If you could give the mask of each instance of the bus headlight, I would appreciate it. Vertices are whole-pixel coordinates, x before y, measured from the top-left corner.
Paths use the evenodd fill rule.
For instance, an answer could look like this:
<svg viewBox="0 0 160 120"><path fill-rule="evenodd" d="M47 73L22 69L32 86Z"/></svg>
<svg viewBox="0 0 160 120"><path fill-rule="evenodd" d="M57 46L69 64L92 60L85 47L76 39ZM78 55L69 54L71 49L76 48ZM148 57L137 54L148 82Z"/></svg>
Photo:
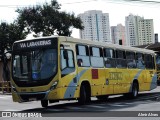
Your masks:
<svg viewBox="0 0 160 120"><path fill-rule="evenodd" d="M51 87L50 86L50 90L51 90L55 89L58 83L58 81L55 81Z"/></svg>
<svg viewBox="0 0 160 120"><path fill-rule="evenodd" d="M16 88L12 85L12 90L15 92L17 92Z"/></svg>

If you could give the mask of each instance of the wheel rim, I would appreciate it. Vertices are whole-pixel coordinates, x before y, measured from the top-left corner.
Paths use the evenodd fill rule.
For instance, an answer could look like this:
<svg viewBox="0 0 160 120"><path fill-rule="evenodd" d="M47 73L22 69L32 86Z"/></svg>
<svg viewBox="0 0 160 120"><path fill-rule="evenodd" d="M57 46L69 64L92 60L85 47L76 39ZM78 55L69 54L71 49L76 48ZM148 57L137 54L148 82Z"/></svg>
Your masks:
<svg viewBox="0 0 160 120"><path fill-rule="evenodd" d="M133 94L135 98L137 96L137 92L138 92L136 85L133 90Z"/></svg>

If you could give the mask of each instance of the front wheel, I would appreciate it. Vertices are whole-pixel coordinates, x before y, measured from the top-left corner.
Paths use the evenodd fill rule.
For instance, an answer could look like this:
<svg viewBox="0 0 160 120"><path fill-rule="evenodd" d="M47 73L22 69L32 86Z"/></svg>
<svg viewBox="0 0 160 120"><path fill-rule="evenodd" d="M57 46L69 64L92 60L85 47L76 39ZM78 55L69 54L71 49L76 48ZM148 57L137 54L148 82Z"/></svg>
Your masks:
<svg viewBox="0 0 160 120"><path fill-rule="evenodd" d="M87 85L82 85L80 88L80 97L78 99L78 103L82 105L83 105L90 102L91 100L90 90L87 88Z"/></svg>
<svg viewBox="0 0 160 120"><path fill-rule="evenodd" d="M85 87L83 84L80 89L80 96L78 100L78 103L84 105L86 102L87 97Z"/></svg>
<svg viewBox="0 0 160 120"><path fill-rule="evenodd" d="M41 103L42 107L46 107L44 108L48 107L48 100L41 100Z"/></svg>

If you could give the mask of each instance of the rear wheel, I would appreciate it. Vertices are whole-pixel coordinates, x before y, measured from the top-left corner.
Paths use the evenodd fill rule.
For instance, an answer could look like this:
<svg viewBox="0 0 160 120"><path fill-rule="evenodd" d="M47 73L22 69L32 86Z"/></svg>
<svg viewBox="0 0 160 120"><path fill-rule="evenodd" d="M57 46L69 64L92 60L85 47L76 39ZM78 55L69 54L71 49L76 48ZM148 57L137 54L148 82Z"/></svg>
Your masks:
<svg viewBox="0 0 160 120"><path fill-rule="evenodd" d="M136 98L138 95L138 84L135 82L134 81L132 88L132 92L130 93L131 97L132 98Z"/></svg>
<svg viewBox="0 0 160 120"><path fill-rule="evenodd" d="M138 83L136 82L134 82L132 86L132 91L129 93L124 94L125 97L130 99L131 97L132 99L137 97L138 96L138 92L139 88L138 87Z"/></svg>
<svg viewBox="0 0 160 120"><path fill-rule="evenodd" d="M42 107L48 107L48 100L41 100L41 103Z"/></svg>

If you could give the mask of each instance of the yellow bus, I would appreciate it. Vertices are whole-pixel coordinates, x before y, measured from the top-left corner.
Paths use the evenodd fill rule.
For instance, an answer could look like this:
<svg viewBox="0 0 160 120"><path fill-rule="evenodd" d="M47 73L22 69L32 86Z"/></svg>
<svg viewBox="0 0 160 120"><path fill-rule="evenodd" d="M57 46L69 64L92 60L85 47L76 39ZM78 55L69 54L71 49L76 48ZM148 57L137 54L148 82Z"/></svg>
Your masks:
<svg viewBox="0 0 160 120"><path fill-rule="evenodd" d="M71 37L57 36L53 36L51 37L45 37L27 40L22 40L18 41L13 44L12 59L12 81L11 79L13 101L16 102L41 101L42 107L47 107L49 103L56 102L62 100L69 100L76 99L80 104L84 104L91 101L91 97L96 97L101 100L106 100L109 95L119 94L123 94L128 97L135 98L140 91L148 91L153 89L157 87L157 81L155 53L151 50L122 46L113 44L109 44L100 42L95 42L87 40L77 39Z"/></svg>
<svg viewBox="0 0 160 120"><path fill-rule="evenodd" d="M158 52L156 52L156 61L157 73L157 83L159 86L160 82L160 53Z"/></svg>

